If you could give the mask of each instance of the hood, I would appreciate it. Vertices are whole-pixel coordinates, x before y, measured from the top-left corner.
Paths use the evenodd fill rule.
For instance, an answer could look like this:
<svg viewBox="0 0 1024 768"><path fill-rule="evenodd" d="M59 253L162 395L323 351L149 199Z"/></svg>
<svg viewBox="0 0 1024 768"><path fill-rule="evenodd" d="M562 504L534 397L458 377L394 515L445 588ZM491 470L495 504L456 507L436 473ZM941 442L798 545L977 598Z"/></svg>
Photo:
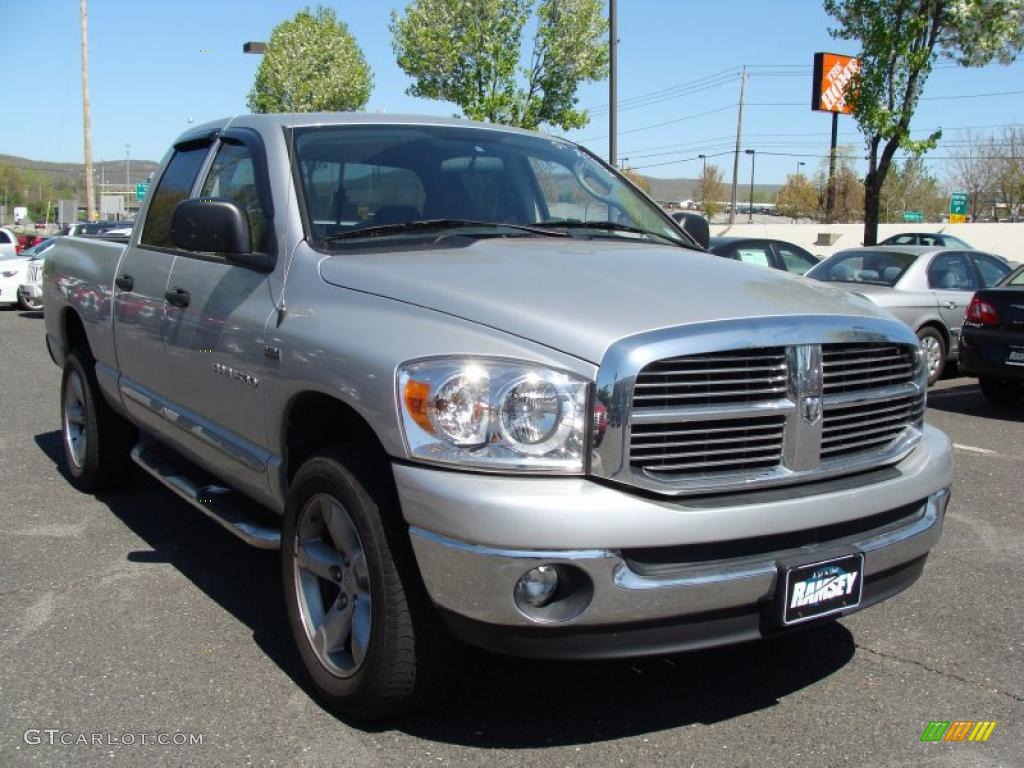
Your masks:
<svg viewBox="0 0 1024 768"><path fill-rule="evenodd" d="M871 318L888 317L864 299L819 282L699 252L674 247L598 240L516 238L476 240L462 247L389 251L379 249L326 257L320 262L321 277L328 283L436 310L520 336L598 364L610 344L621 338L666 327L728 319L798 315L840 315Z"/></svg>

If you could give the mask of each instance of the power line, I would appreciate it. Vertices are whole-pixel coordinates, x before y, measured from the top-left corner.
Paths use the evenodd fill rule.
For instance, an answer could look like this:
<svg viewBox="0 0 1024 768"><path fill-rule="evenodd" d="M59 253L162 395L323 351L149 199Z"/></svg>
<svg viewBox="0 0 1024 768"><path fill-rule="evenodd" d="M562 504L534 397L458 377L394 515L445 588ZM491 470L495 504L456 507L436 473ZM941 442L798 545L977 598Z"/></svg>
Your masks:
<svg viewBox="0 0 1024 768"><path fill-rule="evenodd" d="M635 133L682 122L700 117L718 113L733 109L735 105L729 105L719 108L678 118L660 123L624 131L619 131L619 135ZM595 140L609 137L607 135L588 137L578 140L582 142Z"/></svg>

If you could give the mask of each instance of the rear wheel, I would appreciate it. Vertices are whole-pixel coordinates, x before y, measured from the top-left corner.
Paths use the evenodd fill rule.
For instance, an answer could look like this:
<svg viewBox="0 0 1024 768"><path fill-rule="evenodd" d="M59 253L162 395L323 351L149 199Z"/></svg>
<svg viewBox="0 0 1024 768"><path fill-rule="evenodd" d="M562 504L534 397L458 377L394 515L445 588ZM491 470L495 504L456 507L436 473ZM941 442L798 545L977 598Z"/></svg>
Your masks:
<svg viewBox="0 0 1024 768"><path fill-rule="evenodd" d="M357 719L374 719L396 715L422 706L442 694L455 679L459 645L448 636L422 585L394 493L379 469L352 451L333 450L308 459L297 472L289 493L282 538L282 572L287 614L300 654L320 698L333 710Z"/></svg>
<svg viewBox="0 0 1024 768"><path fill-rule="evenodd" d="M928 386L933 385L942 375L946 362L947 351L945 342L941 333L933 327L927 326L918 330L917 336L928 374Z"/></svg>
<svg viewBox="0 0 1024 768"><path fill-rule="evenodd" d="M985 397L990 401L997 404L1014 404L1020 399L1022 388L1019 382L1001 378L988 376L981 376L979 380L980 389Z"/></svg>
<svg viewBox="0 0 1024 768"><path fill-rule="evenodd" d="M61 390L62 440L67 466L72 484L81 491L93 493L113 487L123 481L129 470L133 431L130 425L113 412L100 391L94 369L95 363L87 349L79 348L68 353L65 361Z"/></svg>

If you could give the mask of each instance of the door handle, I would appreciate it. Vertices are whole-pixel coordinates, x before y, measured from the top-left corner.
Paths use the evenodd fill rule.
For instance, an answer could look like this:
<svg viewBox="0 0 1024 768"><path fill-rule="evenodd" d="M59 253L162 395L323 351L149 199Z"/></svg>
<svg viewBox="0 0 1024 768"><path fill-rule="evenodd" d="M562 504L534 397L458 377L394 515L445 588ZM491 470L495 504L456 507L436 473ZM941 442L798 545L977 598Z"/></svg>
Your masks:
<svg viewBox="0 0 1024 768"><path fill-rule="evenodd" d="M124 291L132 291L134 286L134 281L132 276L125 274L123 274L115 279L115 283L118 288Z"/></svg>
<svg viewBox="0 0 1024 768"><path fill-rule="evenodd" d="M945 302L944 307L948 309L953 309L957 308L957 303L953 301L949 301Z"/></svg>
<svg viewBox="0 0 1024 768"><path fill-rule="evenodd" d="M176 307L187 307L190 302L190 295L188 291L180 288L173 288L165 293L165 298L167 302Z"/></svg>

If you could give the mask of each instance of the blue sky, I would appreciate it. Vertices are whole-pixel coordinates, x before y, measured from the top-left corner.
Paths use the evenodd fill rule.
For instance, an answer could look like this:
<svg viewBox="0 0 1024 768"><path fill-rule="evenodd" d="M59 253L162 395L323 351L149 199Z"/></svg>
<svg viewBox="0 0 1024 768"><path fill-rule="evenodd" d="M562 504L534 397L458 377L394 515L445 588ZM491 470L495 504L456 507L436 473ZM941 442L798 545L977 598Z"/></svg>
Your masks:
<svg viewBox="0 0 1024 768"><path fill-rule="evenodd" d="M240 53L244 40L265 40L274 25L308 4L283 0L174 0L91 0L89 9L90 61L94 159L121 159L129 143L132 157L157 160L191 117L196 123L246 110L245 100L260 58ZM814 51L857 52L852 44L832 40L827 33L828 20L817 0L702 2L619 0L619 94L621 102L750 64L755 66L749 85L743 146L757 149L757 182L779 183L803 161L813 171L828 148L829 116L809 110L810 70ZM2 1L0 26L8 31L0 48L0 69L7 74L9 112L0 123L0 152L41 160L82 161L79 19L77 0ZM734 73L713 81L713 87L619 112L619 155L648 174L661 177L696 176L701 166L695 155L728 152L734 141L739 78ZM933 73L913 126L923 130L941 126L949 143L932 154L938 158L954 155L965 125L987 133L1024 118L1024 63L966 70L945 65ZM387 27L390 9L401 4L382 0L367 2L330 2L356 37L375 73L375 87L368 110L450 115L455 106L405 96L409 81L395 64ZM607 154L607 112L597 111L590 126L567 135ZM607 106L607 82L583 86L579 103L600 110ZM840 142L863 147L852 118L840 117ZM731 156L711 158L731 176ZM749 179L749 158L743 157L740 178ZM931 161L941 177L945 163L938 159Z"/></svg>

